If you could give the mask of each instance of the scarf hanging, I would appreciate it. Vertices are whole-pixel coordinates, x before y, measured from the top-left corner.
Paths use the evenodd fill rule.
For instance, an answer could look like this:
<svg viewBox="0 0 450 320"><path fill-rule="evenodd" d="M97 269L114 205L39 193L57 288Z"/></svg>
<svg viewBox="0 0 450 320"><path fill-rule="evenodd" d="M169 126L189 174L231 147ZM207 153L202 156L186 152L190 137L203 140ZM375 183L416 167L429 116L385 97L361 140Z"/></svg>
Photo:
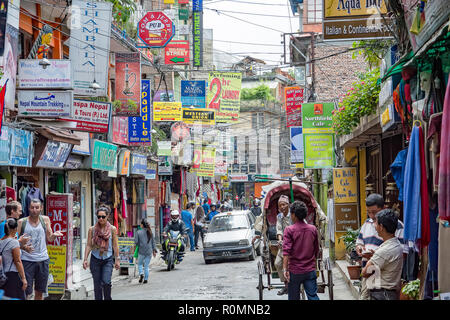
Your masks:
<svg viewBox="0 0 450 320"><path fill-rule="evenodd" d="M442 220L450 221L450 148L447 147L450 140L450 81L448 81L445 97L443 109L442 123L441 138L441 145L439 165L439 189L438 196L439 218Z"/></svg>
<svg viewBox="0 0 450 320"><path fill-rule="evenodd" d="M430 230L429 207L428 188L426 166L425 157L424 136L422 127L419 127L419 150L420 154L421 176L421 194L420 192L421 200L421 235L420 239L422 248L428 246L430 239Z"/></svg>
<svg viewBox="0 0 450 320"><path fill-rule="evenodd" d="M109 247L109 240L111 236L111 225L107 220L106 225L102 230L99 225L101 224L97 223L94 228L93 243L93 248L95 249L99 249L100 251L100 256L102 256L104 252L107 252Z"/></svg>

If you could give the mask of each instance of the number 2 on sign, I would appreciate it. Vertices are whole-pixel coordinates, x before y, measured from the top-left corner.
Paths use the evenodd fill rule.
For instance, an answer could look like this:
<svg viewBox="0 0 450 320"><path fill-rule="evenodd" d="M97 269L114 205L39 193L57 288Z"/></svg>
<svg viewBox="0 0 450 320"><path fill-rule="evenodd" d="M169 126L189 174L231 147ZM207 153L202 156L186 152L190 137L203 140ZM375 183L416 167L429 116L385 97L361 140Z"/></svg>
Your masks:
<svg viewBox="0 0 450 320"><path fill-rule="evenodd" d="M214 85L216 85L217 89L217 90L213 98L209 104L208 107L212 109L219 109L220 107L220 98L219 98L221 90L221 81L217 78L215 78L211 81L209 89L211 92Z"/></svg>

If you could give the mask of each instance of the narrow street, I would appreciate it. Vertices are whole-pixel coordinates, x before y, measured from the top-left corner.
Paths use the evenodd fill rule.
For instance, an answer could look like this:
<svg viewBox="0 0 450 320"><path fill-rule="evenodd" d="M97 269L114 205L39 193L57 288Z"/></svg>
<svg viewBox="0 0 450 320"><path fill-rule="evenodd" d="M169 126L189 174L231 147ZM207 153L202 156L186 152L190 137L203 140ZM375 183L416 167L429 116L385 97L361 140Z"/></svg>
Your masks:
<svg viewBox="0 0 450 320"><path fill-rule="evenodd" d="M258 283L258 276L257 261L262 258L258 257L255 261L236 260L220 262L207 265L203 261L202 248L194 252L187 252L184 260L173 270L168 273L162 260L152 263L148 284L139 284L138 279L138 271L134 277L132 267L129 276L117 276L113 281L112 297L116 300L163 300L167 299L186 300L258 300L258 291L256 287ZM335 267L333 271L334 291L334 300L354 300L339 271ZM267 288L264 292L264 300L287 300L287 295L277 296L278 289L268 291ZM329 300L327 288L324 294L319 294L320 300ZM279 280L275 279L274 284ZM268 280L265 276L264 281Z"/></svg>

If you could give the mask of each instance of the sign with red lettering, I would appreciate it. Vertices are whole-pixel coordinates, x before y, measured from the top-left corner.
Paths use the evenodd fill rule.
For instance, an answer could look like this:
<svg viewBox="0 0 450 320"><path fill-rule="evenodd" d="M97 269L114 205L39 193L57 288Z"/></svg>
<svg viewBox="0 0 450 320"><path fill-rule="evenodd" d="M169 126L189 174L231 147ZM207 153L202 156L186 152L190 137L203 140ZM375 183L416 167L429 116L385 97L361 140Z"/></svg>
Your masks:
<svg viewBox="0 0 450 320"><path fill-rule="evenodd" d="M73 235L72 219L73 217L72 211L73 207L73 194L60 194L58 195L47 195L47 215L50 219L52 231L55 232L59 231L64 235L61 237L57 237L54 242L49 242L50 245L62 246L61 245L67 246L72 243Z"/></svg>
<svg viewBox="0 0 450 320"><path fill-rule="evenodd" d="M154 48L161 47L165 47L170 41L173 37L175 33L175 26L170 18L166 16L163 12L147 12L145 16L139 21L138 26L138 35L141 40L147 45Z"/></svg>
<svg viewBox="0 0 450 320"><path fill-rule="evenodd" d="M189 41L181 40L172 40L165 48L165 64L168 65L173 64L182 65L189 64L190 60Z"/></svg>
<svg viewBox="0 0 450 320"><path fill-rule="evenodd" d="M285 87L285 93L286 115L287 127L296 126L302 126L302 116L301 111L303 100L303 88L298 87Z"/></svg>
<svg viewBox="0 0 450 320"><path fill-rule="evenodd" d="M73 116L70 118L64 118L60 120L76 122L76 128L72 128L73 130L80 131L84 131L100 133L108 133L108 125L110 121L111 107L111 103L86 100L73 99Z"/></svg>

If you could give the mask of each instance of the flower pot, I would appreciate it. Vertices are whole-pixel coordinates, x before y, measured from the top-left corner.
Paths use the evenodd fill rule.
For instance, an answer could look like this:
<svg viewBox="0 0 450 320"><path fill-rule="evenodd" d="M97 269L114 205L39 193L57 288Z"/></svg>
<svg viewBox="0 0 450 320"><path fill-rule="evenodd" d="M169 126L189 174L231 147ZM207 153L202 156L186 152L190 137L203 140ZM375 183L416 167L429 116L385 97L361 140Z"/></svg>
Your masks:
<svg viewBox="0 0 450 320"><path fill-rule="evenodd" d="M359 280L361 276L361 271L362 267L359 265L349 265L351 266L347 266L347 271L348 269L349 276L351 280Z"/></svg>

